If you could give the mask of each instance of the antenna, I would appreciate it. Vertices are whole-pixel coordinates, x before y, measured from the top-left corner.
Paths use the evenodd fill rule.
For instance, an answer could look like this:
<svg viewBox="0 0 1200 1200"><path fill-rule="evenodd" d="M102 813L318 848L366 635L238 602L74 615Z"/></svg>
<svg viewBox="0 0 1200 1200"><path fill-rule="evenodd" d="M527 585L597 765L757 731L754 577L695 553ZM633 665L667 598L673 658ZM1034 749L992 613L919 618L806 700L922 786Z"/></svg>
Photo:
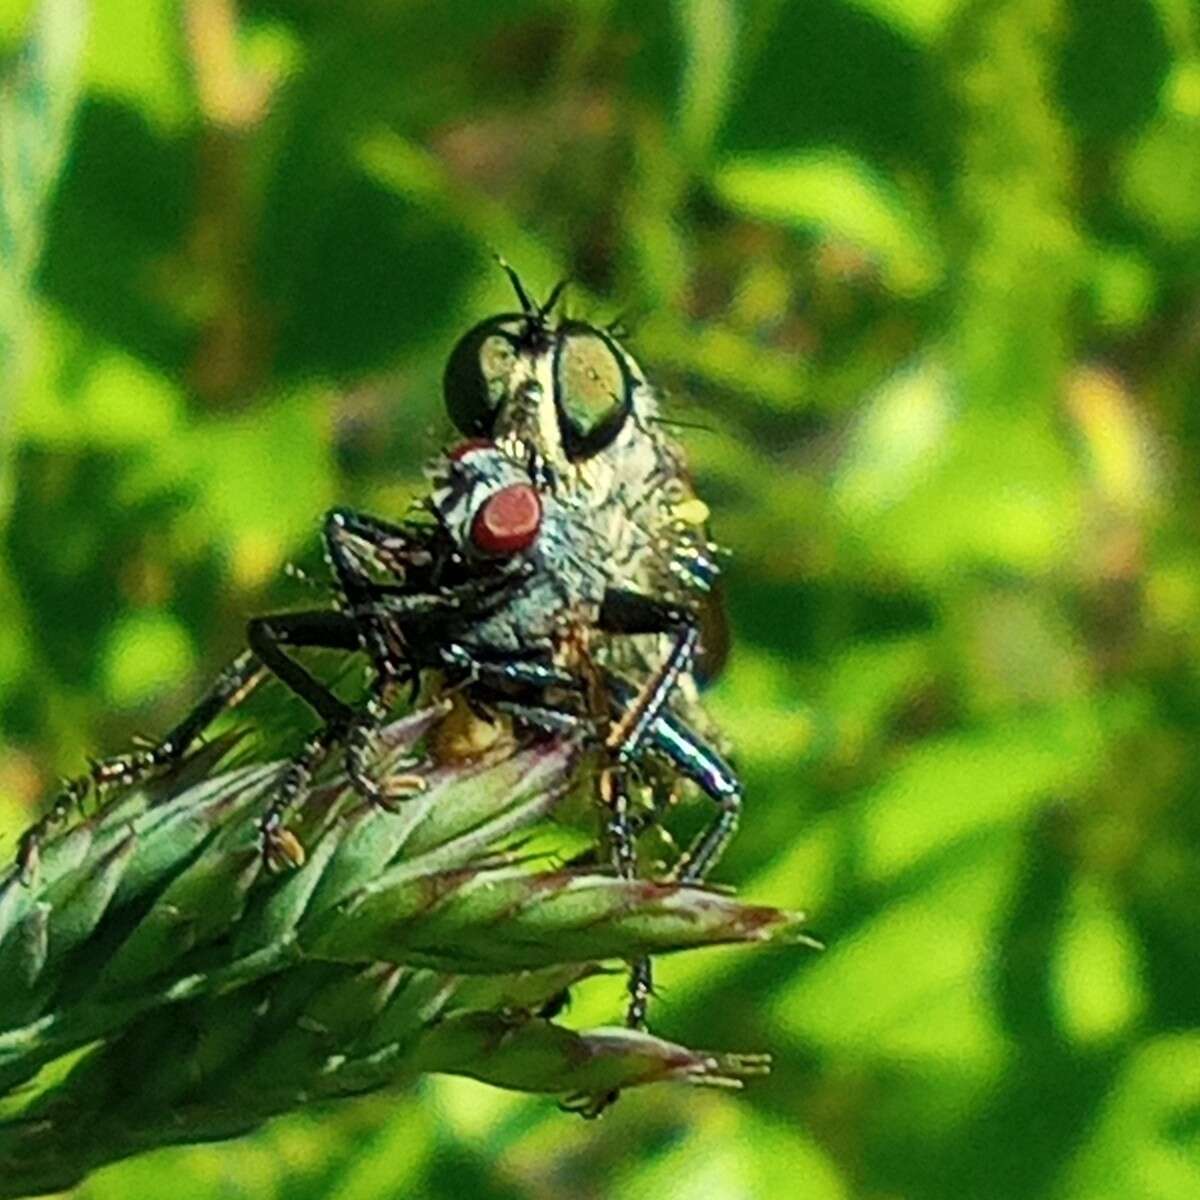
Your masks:
<svg viewBox="0 0 1200 1200"><path fill-rule="evenodd" d="M570 282L570 278L564 278L555 285L546 301L539 307L539 316L543 319L548 316L558 302Z"/></svg>
<svg viewBox="0 0 1200 1200"><path fill-rule="evenodd" d="M539 316L544 315L531 300L514 268L498 253L494 256L498 264L508 277L516 293L523 310L526 314Z"/></svg>

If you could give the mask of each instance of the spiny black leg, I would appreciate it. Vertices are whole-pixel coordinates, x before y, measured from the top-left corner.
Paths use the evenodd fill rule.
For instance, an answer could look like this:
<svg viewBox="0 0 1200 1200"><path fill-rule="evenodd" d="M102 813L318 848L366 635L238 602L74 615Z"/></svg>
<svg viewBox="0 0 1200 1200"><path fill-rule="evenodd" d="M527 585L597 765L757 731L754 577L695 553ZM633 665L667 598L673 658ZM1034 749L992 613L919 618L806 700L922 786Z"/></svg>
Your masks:
<svg viewBox="0 0 1200 1200"><path fill-rule="evenodd" d="M742 804L742 785L736 773L720 754L676 715L664 707L652 723L646 736L646 746L666 758L687 778L695 782L719 808L717 815L678 862L671 875L681 883L700 883L713 868L736 831ZM607 675L606 681L613 700L614 714L633 702L638 693L632 685L615 675Z"/></svg>
<svg viewBox="0 0 1200 1200"><path fill-rule="evenodd" d="M325 610L282 614L252 619L248 624L247 633L250 646L266 666L291 690L307 703L327 724L347 726L354 714L352 709L294 659L284 652L283 646L339 649L353 651L360 649L358 628L353 620L344 614Z"/></svg>
<svg viewBox="0 0 1200 1200"><path fill-rule="evenodd" d="M303 800L313 775L335 745L346 745L347 770L355 787L370 800L382 802L382 793L366 767L372 750L372 734L387 716L387 698L396 678L390 670L378 677L364 713L356 712L284 651L284 647L313 647L361 650L360 625L348 614L319 610L254 619L249 625L248 637L252 646L273 672L323 719L324 727L312 736L284 774L276 798L261 821L264 858L274 870L288 864L299 865L303 860L303 848L283 827L288 812Z"/></svg>
<svg viewBox="0 0 1200 1200"><path fill-rule="evenodd" d="M469 616L482 615L485 606L501 604L508 590L531 573L531 563L517 558L492 565L488 572L445 587L438 586L435 575L447 553L418 529L401 527L348 509L335 509L326 515L323 536L326 551L340 590L350 607L357 612L367 611L386 597L392 602L385 607L391 616L448 616L463 610ZM377 581L362 564L369 563L396 583Z"/></svg>
<svg viewBox="0 0 1200 1200"><path fill-rule="evenodd" d="M251 651L245 651L220 673L211 689L182 721L169 731L159 748L171 747L176 757L180 756L221 712L236 706L267 677L268 669Z"/></svg>
<svg viewBox="0 0 1200 1200"><path fill-rule="evenodd" d="M636 868L636 855L629 815L629 802L623 771L619 768L607 768L600 774L601 795L610 813L607 830L611 859L619 876L626 879L634 878ZM631 961L628 988L630 999L626 1014L626 1027L636 1030L645 1030L649 999L652 993L652 966L649 956L642 956ZM620 1090L614 1089L601 1095L581 1097L566 1106L589 1119L597 1118L619 1098Z"/></svg>
<svg viewBox="0 0 1200 1200"><path fill-rule="evenodd" d="M624 879L633 879L636 874L636 846L630 817L628 792L624 770L610 768L601 773L601 793L609 811L607 834L611 858L617 874ZM640 1030L645 1029L648 1003L652 988L652 969L650 959L644 956L632 961L629 982L630 1001L626 1016L626 1023L629 1028Z"/></svg>
<svg viewBox="0 0 1200 1200"><path fill-rule="evenodd" d="M606 745L621 761L628 762L637 755L648 732L659 714L663 711L680 676L689 669L698 644L699 630L695 625L684 627L670 652L610 732Z"/></svg>
<svg viewBox="0 0 1200 1200"><path fill-rule="evenodd" d="M684 776L695 782L720 809L717 815L679 860L671 876L681 883L701 883L718 860L737 828L742 802L742 786L735 772L720 754L673 713L664 709L652 723L645 745L671 762ZM647 816L630 813L620 768L611 768L602 781L605 802L610 814L607 832L615 867L624 874L623 864L630 864L627 871L632 875L633 847L637 836L645 827ZM553 734L572 734L586 726L583 717L552 707L528 704L501 697L484 696L488 705ZM605 676L616 716L638 695L631 684L614 675Z"/></svg>
<svg viewBox="0 0 1200 1200"><path fill-rule="evenodd" d="M422 776L413 774L395 775L382 787L371 771L375 750L375 737L387 718L395 691L404 678L389 671L376 678L361 711L355 717L345 735L345 759L347 774L356 792L372 804L391 810L395 801L423 792L428 784Z"/></svg>
<svg viewBox="0 0 1200 1200"><path fill-rule="evenodd" d="M599 618L600 628L617 633L675 633L676 639L670 651L612 727L606 740L606 747L621 762L628 762L635 758L656 718L663 711L680 676L690 669L699 644L699 627L693 613L686 609L637 593L611 588L605 595Z"/></svg>
<svg viewBox="0 0 1200 1200"><path fill-rule="evenodd" d="M365 558L381 571L404 583L413 569L430 567L433 554L415 529L402 527L347 508L336 508L326 514L323 530L323 539L330 564L342 592L353 605L375 581L361 566Z"/></svg>
<svg viewBox="0 0 1200 1200"><path fill-rule="evenodd" d="M632 1029L644 1031L646 1027L649 1001L653 993L652 974L652 963L648 955L635 960L631 963L628 984L630 1001L626 1017L626 1025Z"/></svg>
<svg viewBox="0 0 1200 1200"><path fill-rule="evenodd" d="M655 721L648 737L648 743L671 760L684 775L696 782L718 807L717 815L679 860L672 874L679 882L687 884L703 881L721 856L736 831L742 809L742 785L735 772L718 753L674 714L664 710Z"/></svg>
<svg viewBox="0 0 1200 1200"><path fill-rule="evenodd" d="M434 591L415 591L404 585L372 584L365 588L357 602L351 609L351 615L359 622L383 621L409 627L404 631L417 638L425 632L442 633L448 623L465 626L496 611L508 600L514 590L531 576L531 568L528 562L517 562L483 578L470 580Z"/></svg>
<svg viewBox="0 0 1200 1200"><path fill-rule="evenodd" d="M492 565L485 574L422 591L414 591L411 586L373 584L363 593L366 603L379 605L383 612L400 617L450 619L455 617L473 619L488 615L503 605L515 590L530 579L536 573L536 566L528 559L514 558Z"/></svg>
<svg viewBox="0 0 1200 1200"><path fill-rule="evenodd" d="M484 695L484 702L490 707L513 716L548 733L557 734L574 734L584 727L585 722L579 716L550 707L527 704L502 697L493 697Z"/></svg>
<svg viewBox="0 0 1200 1200"><path fill-rule="evenodd" d="M377 677L362 709L347 732L345 744L345 763L348 776L354 789L364 798L376 805L382 803L382 793L370 770L370 764L375 752L374 734L386 719L388 709L386 681Z"/></svg>
<svg viewBox="0 0 1200 1200"><path fill-rule="evenodd" d="M80 809L93 787L99 795L115 786L131 786L181 760L204 729L222 712L237 705L267 675L265 666L252 652L244 652L220 673L212 687L188 715L159 742L151 746L93 762L87 772L65 782L46 813L23 834L18 845L17 860L21 878L28 884L35 875L42 841L53 828L65 822L73 810Z"/></svg>
<svg viewBox="0 0 1200 1200"><path fill-rule="evenodd" d="M344 726L326 725L309 737L301 751L285 768L273 801L261 818L259 824L262 857L265 866L274 872L302 866L305 860L305 851L298 839L284 827L288 814L307 794L313 777L336 744L342 739Z"/></svg>
<svg viewBox="0 0 1200 1200"><path fill-rule="evenodd" d="M600 786L601 798L608 813L605 833L610 858L617 873L623 879L633 879L636 873L636 848L630 819L629 798L623 770L610 766L600 773Z"/></svg>
<svg viewBox="0 0 1200 1200"><path fill-rule="evenodd" d="M432 666L422 626L436 627L439 636L445 623L476 620L503 604L512 590L530 574L531 564L515 559L496 566L493 570L449 587L436 586L445 555L419 529L402 527L341 507L327 513L323 533L324 546L347 613L355 623L361 647L382 674L395 669L396 663L422 657ZM368 572L371 567L396 582L380 582Z"/></svg>
<svg viewBox="0 0 1200 1200"><path fill-rule="evenodd" d="M395 627L390 627L378 618L373 608L374 595L385 588L403 595L411 590L408 580L410 569L429 566L432 557L428 549L417 544L412 532L350 509L338 508L326 513L323 530L325 551L346 608L355 621L360 646L379 670L402 653ZM365 562L399 582L391 586L378 584L363 566Z"/></svg>
<svg viewBox="0 0 1200 1200"><path fill-rule="evenodd" d="M721 809L712 823L697 839L676 865L673 875L680 883L687 884L702 882L722 855L736 832L741 812L741 792L720 798Z"/></svg>
<svg viewBox="0 0 1200 1200"><path fill-rule="evenodd" d="M205 697L156 745L94 762L87 773L67 781L54 799L48 812L20 838L17 857L21 877L29 882L35 873L41 842L52 828L66 820L72 810L80 807L93 787L100 793L116 786L130 786L180 761L206 727L224 710L236 705L271 672L305 700L328 723L346 725L353 712L281 649L282 645L354 650L360 648L354 621L342 614L325 610L257 618L249 623L250 650L237 657L219 676Z"/></svg>
<svg viewBox="0 0 1200 1200"><path fill-rule="evenodd" d="M580 686L577 678L553 665L548 656L485 658L466 646L451 642L439 648L443 666L457 669L473 681L479 681L485 684L511 684L534 688L540 691L550 688L577 690Z"/></svg>

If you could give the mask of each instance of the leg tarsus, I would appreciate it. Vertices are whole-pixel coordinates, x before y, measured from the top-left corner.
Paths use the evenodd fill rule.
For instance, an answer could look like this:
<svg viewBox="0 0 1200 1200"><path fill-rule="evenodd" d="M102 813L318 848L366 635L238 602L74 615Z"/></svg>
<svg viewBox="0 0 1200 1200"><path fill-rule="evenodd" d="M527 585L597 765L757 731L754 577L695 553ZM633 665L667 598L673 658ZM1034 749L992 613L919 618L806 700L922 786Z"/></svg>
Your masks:
<svg viewBox="0 0 1200 1200"><path fill-rule="evenodd" d="M327 724L309 738L299 754L284 768L275 797L259 821L262 860L269 871L278 872L302 866L306 857L302 843L284 826L289 813L306 798L313 777L342 736L341 729Z"/></svg>
<svg viewBox="0 0 1200 1200"><path fill-rule="evenodd" d="M719 810L714 820L700 835L676 865L671 877L683 884L702 883L721 856L736 832L740 817L742 805L741 791L737 791L718 798Z"/></svg>
<svg viewBox="0 0 1200 1200"><path fill-rule="evenodd" d="M636 847L630 819L629 797L624 771L617 767L607 767L601 771L599 784L602 801L608 811L606 831L610 857L617 874L624 879L633 879L636 874Z"/></svg>
<svg viewBox="0 0 1200 1200"><path fill-rule="evenodd" d="M609 811L607 831L613 866L622 879L631 879L637 875L636 845L630 819L629 798L625 771L619 767L610 767L602 771L600 778L601 796ZM650 956L641 956L631 962L628 986L630 999L626 1014L626 1027L640 1031L646 1029L648 1005L652 990L652 966ZM584 1116L595 1117L615 1101L619 1092L613 1091L595 1099L595 1109L584 1111Z"/></svg>
<svg viewBox="0 0 1200 1200"><path fill-rule="evenodd" d="M426 790L427 782L422 776L414 774L397 774L381 784L372 772L371 766L376 753L376 736L386 720L396 691L405 679L390 670L376 678L362 710L351 721L345 734L345 767L352 786L360 796L371 804L389 811L396 811L396 803Z"/></svg>
<svg viewBox="0 0 1200 1200"><path fill-rule="evenodd" d="M691 669L699 644L700 630L696 615L688 609L641 594L620 589L609 589L602 604L599 621L601 628L618 633L670 633L675 635L675 641L666 657L633 697L619 718L613 725L606 740L606 747L622 764L634 760L658 716L663 712L680 677Z"/></svg>
<svg viewBox="0 0 1200 1200"><path fill-rule="evenodd" d="M648 955L631 961L628 982L628 988L630 999L626 1015L626 1027L639 1031L645 1031L647 1024L647 1015L650 998L654 995L653 986L652 961Z"/></svg>

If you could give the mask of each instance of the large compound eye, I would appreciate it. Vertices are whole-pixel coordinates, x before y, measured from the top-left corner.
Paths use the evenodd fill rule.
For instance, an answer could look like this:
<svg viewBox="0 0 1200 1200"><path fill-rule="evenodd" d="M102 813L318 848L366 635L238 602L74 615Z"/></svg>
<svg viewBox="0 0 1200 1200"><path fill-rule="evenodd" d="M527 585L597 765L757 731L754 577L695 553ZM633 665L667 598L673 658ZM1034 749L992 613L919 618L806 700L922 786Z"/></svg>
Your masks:
<svg viewBox="0 0 1200 1200"><path fill-rule="evenodd" d="M600 331L581 325L564 331L557 342L555 364L555 387L561 434L568 458L575 460L588 458L607 447L619 433L630 410L633 383L628 367L613 342Z"/></svg>
<svg viewBox="0 0 1200 1200"><path fill-rule="evenodd" d="M486 437L490 435L517 353L515 337L506 327L521 316L504 315L486 320L472 329L457 343L448 360L443 377L444 397L448 416L460 432L469 437Z"/></svg>

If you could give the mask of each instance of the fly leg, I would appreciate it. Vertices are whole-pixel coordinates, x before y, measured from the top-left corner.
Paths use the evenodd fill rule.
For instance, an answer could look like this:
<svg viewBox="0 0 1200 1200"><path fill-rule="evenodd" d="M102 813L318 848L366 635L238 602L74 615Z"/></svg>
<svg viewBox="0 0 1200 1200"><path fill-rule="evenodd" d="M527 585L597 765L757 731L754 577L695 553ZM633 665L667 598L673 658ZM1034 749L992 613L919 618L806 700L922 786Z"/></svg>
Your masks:
<svg viewBox="0 0 1200 1200"><path fill-rule="evenodd" d="M607 837L614 869L621 878L633 878L635 873L634 832L630 816L624 769L610 766L603 770L600 777L601 797L609 814ZM497 708L550 732L565 734L574 733L586 727L585 718L547 706L525 704L502 699L490 702ZM630 1029L645 1030L648 1002L652 993L652 966L649 956L641 956L631 962L628 983L630 998L625 1021ZM619 1088L596 1095L581 1095L569 1097L562 1106L591 1120L597 1117L619 1099Z"/></svg>
<svg viewBox="0 0 1200 1200"><path fill-rule="evenodd" d="M375 606L381 591L402 594L416 592L408 583L409 571L431 565L433 557L428 547L421 546L412 533L390 523L344 508L336 508L326 514L322 536L327 558L334 573L343 607L355 620L360 645L378 671L393 665L405 649L390 633L394 632L376 613ZM368 565L397 582L393 585L380 585L368 571Z"/></svg>
<svg viewBox="0 0 1200 1200"><path fill-rule="evenodd" d="M408 581L410 571L427 569L435 561L431 550L420 542L414 531L347 508L337 508L327 512L323 529L324 548L336 579L341 599L357 629L359 645L374 667L375 675L362 711L348 731L344 748L346 772L354 789L367 801L385 808L404 795L417 794L425 785L419 776L396 777L385 789L373 776L370 768L375 752L375 736L389 712L397 687L405 679L415 682L418 672L408 665L409 652L401 633L403 622L430 605L433 597L412 588ZM368 565L397 582L381 585L369 572Z"/></svg>
<svg viewBox="0 0 1200 1200"><path fill-rule="evenodd" d="M671 873L671 878L685 884L702 883L717 862L736 831L742 807L742 784L735 771L722 755L674 713L664 708L650 724L645 741L645 748L665 758L685 777L693 781L717 807L717 813L680 859ZM610 674L607 679L615 714L634 703L639 693L629 682Z"/></svg>
<svg viewBox="0 0 1200 1200"><path fill-rule="evenodd" d="M403 641L398 644L394 636L399 631L388 627L395 621L421 619L432 622L465 622L488 615L508 599L513 589L528 579L534 568L527 560L516 558L492 565L486 572L447 586L438 581L451 555L421 531L402 527L347 509L333 509L325 518L323 541L345 608L357 620L364 650L376 661L406 657ZM387 579L385 583L370 573L369 566Z"/></svg>
<svg viewBox="0 0 1200 1200"><path fill-rule="evenodd" d="M636 833L631 815L627 782L628 766L637 743L629 739L631 748L628 753L614 752L611 732L605 746L614 758L601 771L599 782L601 800L608 815L604 838L614 870L622 879L633 879L636 874ZM462 647L452 647L448 650L461 660L461 666L486 682L529 685L543 690L549 687L578 687L578 683L549 664L514 659L501 662L475 661ZM652 969L648 956L632 961L629 982L630 1000L625 1021L630 1028L645 1029L648 1001L652 991ZM553 732L563 732L577 728L582 724L581 718L549 707L517 704L501 700L493 706ZM653 724L653 711L635 712L634 703L627 703L623 713L614 723L613 730L642 721ZM683 667L678 667L665 687L664 698ZM638 734L639 743L645 734Z"/></svg>
<svg viewBox="0 0 1200 1200"><path fill-rule="evenodd" d="M406 528L348 508L334 508L327 513L324 520L322 536L328 558L342 593L351 604L355 603L372 583L374 578L365 567L368 563L382 574L402 583L408 582L410 572L431 567L435 560L434 552L415 527Z"/></svg>
<svg viewBox="0 0 1200 1200"><path fill-rule="evenodd" d="M618 763L626 764L636 757L653 723L664 709L680 677L690 671L699 645L700 630L696 615L684 607L663 602L642 594L611 588L606 594L600 611L599 624L606 631L625 634L670 633L675 639L670 651L610 728L605 745Z"/></svg>
<svg viewBox="0 0 1200 1200"><path fill-rule="evenodd" d="M324 648L354 651L362 649L359 630L355 621L344 613L317 611L253 618L248 625L248 642L260 661L322 718L322 727L308 739L299 755L285 769L274 799L259 822L264 862L273 869L302 865L305 853L298 840L283 827L290 811L305 800L314 775L336 745L347 743L361 716L290 655L287 649Z"/></svg>
<svg viewBox="0 0 1200 1200"><path fill-rule="evenodd" d="M633 879L636 872L635 840L630 818L626 769L622 766L608 766L602 770L599 783L601 798L609 815L606 833L613 866L621 879ZM652 961L648 955L643 955L629 961L627 984L629 997L625 1021L627 1028L642 1031L646 1029L649 1000L653 992ZM587 1119L595 1119L616 1102L620 1094L619 1088L595 1095L577 1097L567 1105Z"/></svg>
<svg viewBox="0 0 1200 1200"><path fill-rule="evenodd" d="M657 671L638 692L622 681L611 679L612 692L623 710L614 722L606 744L619 761L629 761L648 743L667 757L688 777L694 780L718 806L717 816L679 861L672 875L682 883L702 882L718 860L736 830L741 810L741 785L731 767L718 754L671 712L666 703L679 677L690 670L698 647L699 627L695 616L685 609L630 592L609 591L601 611L601 626L616 632L634 633L678 631L675 643Z"/></svg>
<svg viewBox="0 0 1200 1200"><path fill-rule="evenodd" d="M469 621L487 615L507 600L513 588L528 579L534 567L526 560L516 558L494 565L486 573L446 587L436 579L446 564L447 551L423 539L423 534L347 509L333 509L325 518L323 541L345 607L358 622L364 650L375 660L405 657L385 636L392 620ZM369 564L389 580L381 583L368 571Z"/></svg>
<svg viewBox="0 0 1200 1200"><path fill-rule="evenodd" d="M630 822L626 777L628 765L636 758L646 738L663 712L680 676L690 670L699 642L699 626L693 614L684 608L627 590L609 589L600 610L600 627L614 633L676 633L676 640L660 666L637 694L627 700L620 715L612 722L604 746L615 762L601 777L601 789L610 811L609 840L618 873L631 878L635 870L635 834ZM625 1022L632 1028L644 1030L652 983L652 966L648 956L632 962L629 983L630 1001Z"/></svg>
<svg viewBox="0 0 1200 1200"><path fill-rule="evenodd" d="M541 694L550 688L575 692L579 687L578 679L554 665L547 648L545 654L527 650L523 655L508 654L498 657L486 657L468 645L451 641L439 649L442 664L471 683L478 682L495 689L501 689L506 686L533 689ZM557 710L532 705L529 711L551 713ZM505 699L503 691L496 690L497 699Z"/></svg>
<svg viewBox="0 0 1200 1200"><path fill-rule="evenodd" d="M356 715L346 733L344 751L346 771L352 785L358 794L372 804L395 812L396 802L424 792L428 783L422 775L410 773L392 775L382 784L371 771L376 751L376 737L390 712L396 690L407 678L388 669L376 676L363 707Z"/></svg>
<svg viewBox="0 0 1200 1200"><path fill-rule="evenodd" d="M703 882L735 833L742 808L742 785L734 769L719 752L664 705L648 724L641 747L666 759L685 777L694 782L717 807L717 812L672 870L671 877L684 884ZM581 717L558 708L515 702L505 697L489 698L485 702L547 732L565 734L577 732L585 725ZM542 686L570 687L571 677L539 663L511 662L503 664L477 664L480 678ZM643 830L649 818L641 814L629 814L627 800L620 805L625 814L609 826L616 857L628 862L634 840ZM629 682L613 674L605 674L605 687L611 697L613 724L619 726L643 694ZM616 799L610 783L610 796Z"/></svg>
<svg viewBox="0 0 1200 1200"><path fill-rule="evenodd" d="M629 802L624 767L605 767L600 776L601 797L609 813L607 833L614 868L622 879L633 879L636 868L633 831L630 823ZM626 1026L632 1030L645 1031L649 1000L653 990L652 975L652 962L649 956L644 955L629 961L628 989L629 1001L626 1013ZM564 1106L588 1119L595 1119L616 1102L620 1095L619 1088L598 1094L577 1096L569 1099Z"/></svg>
<svg viewBox="0 0 1200 1200"><path fill-rule="evenodd" d="M694 781L717 806L717 811L711 822L697 837L675 866L670 876L682 884L702 883L721 857L736 832L742 810L742 786L739 778L722 756L672 713L663 712L654 723L649 734L649 744L673 762L682 774Z"/></svg>
<svg viewBox="0 0 1200 1200"><path fill-rule="evenodd" d="M302 866L306 858L305 850L297 837L286 828L285 824L290 811L303 802L309 792L313 778L334 747L343 737L343 728L327 723L308 738L298 755L289 762L282 775L274 797L259 821L260 847L263 863L269 870L278 872Z"/></svg>
<svg viewBox="0 0 1200 1200"><path fill-rule="evenodd" d="M72 809L80 807L93 787L99 793L118 786L131 786L180 762L201 734L220 713L235 706L271 672L309 704L327 722L344 719L349 709L280 648L284 645L309 646L349 650L358 649L357 635L349 619L337 613L319 611L253 619L248 626L249 649L232 662L219 676L210 690L183 720L155 745L93 763L88 772L65 783L46 814L21 837L17 857L21 877L29 883L36 872L40 845L49 830L65 821Z"/></svg>
<svg viewBox="0 0 1200 1200"><path fill-rule="evenodd" d="M253 618L247 624L247 638L251 651L263 665L300 698L328 725L346 725L353 716L353 710L287 652L288 649L317 648L358 651L360 646L356 623L349 617L336 611L314 610Z"/></svg>
<svg viewBox="0 0 1200 1200"><path fill-rule="evenodd" d="M397 776L382 787L372 776L370 768L376 734L389 711L397 686L406 681L417 685L420 666L435 664L429 648L442 640L444 626L481 616L503 601L524 570L519 564L483 579L473 579L452 588L434 588L430 582L441 566L435 550L414 531L341 507L327 513L322 535L344 606L358 631L359 645L372 664L376 674L365 705L347 736L344 763L353 786L367 801L384 806L424 790L424 780L418 775ZM382 584L368 571L368 566L397 581Z"/></svg>
<svg viewBox="0 0 1200 1200"><path fill-rule="evenodd" d="M635 832L631 821L626 769L621 766L610 766L603 769L600 776L600 795L608 813L607 838L613 866L620 879L633 879L636 873ZM629 1003L626 1012L626 1026L641 1031L646 1028L648 1004L652 991L652 965L649 956L641 956L630 961L630 971L628 981Z"/></svg>
<svg viewBox="0 0 1200 1200"><path fill-rule="evenodd" d="M17 863L21 878L29 885L36 876L41 843L54 828L66 822L73 810L81 810L88 795L94 790L98 797L116 786L131 786L180 762L203 731L220 713L235 706L260 683L267 673L263 663L252 652L244 652L224 669L199 703L158 743L109 758L94 761L87 772L64 782L45 814L23 833L18 844Z"/></svg>
<svg viewBox="0 0 1200 1200"><path fill-rule="evenodd" d="M636 827L631 813L627 781L628 770L624 763L608 763L601 771L599 779L600 798L607 815L604 842L607 846L612 866L619 877L630 880L636 876ZM551 707L523 704L501 699L490 702L493 706L550 732L571 734L587 724L580 716ZM626 1024L633 1029L645 1029L649 999L652 992L652 970L650 958L643 956L631 961L629 983L630 1000L626 1015ZM527 682L541 684L571 681L553 668L534 663L509 663L489 666L487 670L506 682ZM615 1094L603 1102L603 1108L615 1098Z"/></svg>

